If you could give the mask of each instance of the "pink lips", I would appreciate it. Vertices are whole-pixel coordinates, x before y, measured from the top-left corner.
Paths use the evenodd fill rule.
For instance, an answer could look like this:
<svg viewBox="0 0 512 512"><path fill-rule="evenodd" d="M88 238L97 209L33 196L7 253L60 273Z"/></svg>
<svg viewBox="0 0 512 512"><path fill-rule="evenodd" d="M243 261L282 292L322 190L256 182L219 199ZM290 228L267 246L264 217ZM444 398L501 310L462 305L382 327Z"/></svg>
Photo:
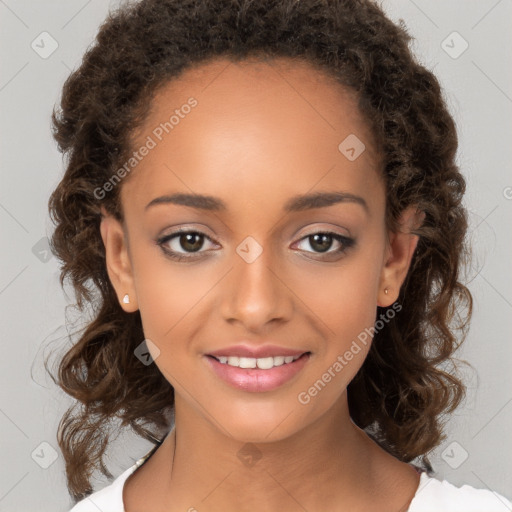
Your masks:
<svg viewBox="0 0 512 512"><path fill-rule="evenodd" d="M217 376L230 385L235 388L250 392L262 392L274 390L292 379L305 365L311 356L309 352L295 350L272 346L252 348L244 345L238 345L210 353L205 356L206 361ZM301 356L295 361L268 369L251 368L247 369L236 367L221 363L215 357L227 357L231 356L255 358L260 358L280 356Z"/></svg>
<svg viewBox="0 0 512 512"><path fill-rule="evenodd" d="M231 356L255 358L260 358L280 356L294 356L301 355L307 351L303 350L297 350L289 349L273 345L254 347L240 344L212 352L207 354L216 357L224 356L228 357Z"/></svg>

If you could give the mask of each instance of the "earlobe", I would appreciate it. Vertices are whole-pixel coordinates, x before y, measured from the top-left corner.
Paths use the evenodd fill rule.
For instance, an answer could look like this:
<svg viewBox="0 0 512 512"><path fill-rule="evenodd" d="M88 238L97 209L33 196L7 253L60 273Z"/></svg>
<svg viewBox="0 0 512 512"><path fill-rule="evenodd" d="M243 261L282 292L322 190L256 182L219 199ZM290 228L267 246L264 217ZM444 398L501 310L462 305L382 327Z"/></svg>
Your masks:
<svg viewBox="0 0 512 512"><path fill-rule="evenodd" d="M116 218L109 214L102 208L102 218L100 226L101 235L105 249L107 273L115 290L122 308L127 312L133 312L138 309L134 285L133 275L126 237L122 225Z"/></svg>
<svg viewBox="0 0 512 512"><path fill-rule="evenodd" d="M412 233L411 231L419 228L422 224L425 216L424 212L418 210L416 206L409 206L401 215L399 221L399 230L390 234L384 265L382 269L380 285L377 300L377 305L383 307L387 307L394 303L398 298L400 288L405 280L415 251L419 240L419 236Z"/></svg>

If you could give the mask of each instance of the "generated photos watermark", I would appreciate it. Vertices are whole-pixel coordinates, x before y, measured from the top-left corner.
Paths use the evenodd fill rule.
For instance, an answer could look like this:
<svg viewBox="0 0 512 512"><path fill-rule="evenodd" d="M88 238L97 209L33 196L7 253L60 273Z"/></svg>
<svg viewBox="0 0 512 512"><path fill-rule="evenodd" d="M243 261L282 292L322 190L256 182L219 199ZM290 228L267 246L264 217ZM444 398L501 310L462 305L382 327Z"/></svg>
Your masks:
<svg viewBox="0 0 512 512"><path fill-rule="evenodd" d="M191 112L193 108L197 106L198 102L194 97L190 97L180 108L175 109L173 114L169 118L169 120L161 123L152 130L152 134L147 136L146 140L133 154L101 187L97 187L94 191L95 198L99 200L105 198L106 194L114 189L121 181L124 178L157 146L158 142L162 141L165 135L169 133Z"/></svg>
<svg viewBox="0 0 512 512"><path fill-rule="evenodd" d="M329 382L336 377L362 349L361 344L366 346L376 333L383 329L388 322L396 316L396 313L400 312L402 308L401 304L395 302L391 307L387 309L385 313L381 314L379 318L375 323L373 327L365 328L352 342L350 348L337 358L322 375L322 376L316 381L305 391L300 392L297 397L299 404L306 405L326 387Z"/></svg>

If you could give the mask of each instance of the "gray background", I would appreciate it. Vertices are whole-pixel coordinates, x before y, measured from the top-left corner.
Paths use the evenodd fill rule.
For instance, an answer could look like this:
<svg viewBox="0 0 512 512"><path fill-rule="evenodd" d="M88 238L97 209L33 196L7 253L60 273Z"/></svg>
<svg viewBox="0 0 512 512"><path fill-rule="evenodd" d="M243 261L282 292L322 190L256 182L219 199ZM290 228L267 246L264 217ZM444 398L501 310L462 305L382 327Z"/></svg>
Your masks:
<svg viewBox="0 0 512 512"><path fill-rule="evenodd" d="M117 1L83 0L56 1L0 0L0 49L1 55L0 100L2 112L0 127L1 166L0 209L1 244L0 301L2 339L0 421L2 464L0 468L0 511L67 511L71 504L65 485L63 460L56 442L57 423L71 401L46 374L42 363L51 350L66 347L65 306L71 302L72 295L65 296L59 286L57 261L47 251L45 238L52 230L47 214L47 199L60 177L64 167L49 130L52 106L58 101L63 82L71 70L76 68L110 7L118 6ZM510 221L512 206L511 146L512 100L510 60L512 5L510 0L466 0L435 2L424 0L384 0L384 6L393 20L403 19L415 39L413 48L425 66L434 70L442 83L449 106L457 122L460 139L458 161L468 181L466 203L470 213L471 233L475 257L467 279L476 303L470 334L459 356L472 364L475 370L463 370L468 383L468 398L447 423L447 439L431 456L438 476L460 486L465 483L478 488L489 488L512 499L512 441L509 433L512 420L512 379L509 367L512 360L511 318L512 290ZM112 446L109 466L115 477L153 447L132 434L123 432ZM50 36L59 44L50 56L44 54L52 49ZM97 479L96 490L108 482Z"/></svg>

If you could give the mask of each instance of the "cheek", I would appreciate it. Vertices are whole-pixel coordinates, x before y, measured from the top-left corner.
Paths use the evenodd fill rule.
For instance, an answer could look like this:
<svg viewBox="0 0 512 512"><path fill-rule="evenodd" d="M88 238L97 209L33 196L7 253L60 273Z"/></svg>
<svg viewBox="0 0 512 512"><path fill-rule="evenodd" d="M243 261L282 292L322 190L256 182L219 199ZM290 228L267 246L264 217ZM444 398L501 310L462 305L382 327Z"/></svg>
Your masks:
<svg viewBox="0 0 512 512"><path fill-rule="evenodd" d="M160 344L167 340L177 339L178 335L194 316L194 311L200 310L202 300L219 280L217 272L208 271L207 266L181 264L172 262L163 256L159 254L160 248L138 248L132 255L138 304L146 337L155 340Z"/></svg>
<svg viewBox="0 0 512 512"><path fill-rule="evenodd" d="M378 283L377 275L372 267L359 261L358 265L354 265L330 285L335 288L331 293L332 301L327 310L328 314L327 321L332 325L332 329L341 335L339 339L345 343L357 337L364 329L373 325L376 313L376 291Z"/></svg>
<svg viewBox="0 0 512 512"><path fill-rule="evenodd" d="M153 359L160 371L178 393L181 389L180 383L186 383L187 391L194 391L194 386L189 379L190 371L196 362L190 357L194 352L194 343L195 335L205 323L201 319L203 302L218 280L218 272L213 275L211 271L207 274L197 266L184 269L177 264L170 262L154 253L145 255L142 251L133 259L136 270L136 289L140 314L145 338L151 340L152 344L147 344Z"/></svg>
<svg viewBox="0 0 512 512"><path fill-rule="evenodd" d="M376 317L376 294L380 269L377 251L360 252L353 260L348 260L335 271L331 271L321 279L317 278L304 282L304 286L317 291L310 293L307 306L321 322L315 322L322 327L325 343L319 344L316 360L305 380L306 384L297 396L299 403L308 406L310 415L315 416L322 414L335 403L362 366L371 346L373 329ZM310 286L316 282L316 289Z"/></svg>
<svg viewBox="0 0 512 512"><path fill-rule="evenodd" d="M366 249L361 249L347 257L335 268L325 267L321 270L303 272L300 279L300 286L294 288L298 293L299 297L306 297L305 302L310 311L322 321L325 326L327 337L345 343L368 327L373 326L375 319L377 304L377 296L381 266L380 253L376 243Z"/></svg>

